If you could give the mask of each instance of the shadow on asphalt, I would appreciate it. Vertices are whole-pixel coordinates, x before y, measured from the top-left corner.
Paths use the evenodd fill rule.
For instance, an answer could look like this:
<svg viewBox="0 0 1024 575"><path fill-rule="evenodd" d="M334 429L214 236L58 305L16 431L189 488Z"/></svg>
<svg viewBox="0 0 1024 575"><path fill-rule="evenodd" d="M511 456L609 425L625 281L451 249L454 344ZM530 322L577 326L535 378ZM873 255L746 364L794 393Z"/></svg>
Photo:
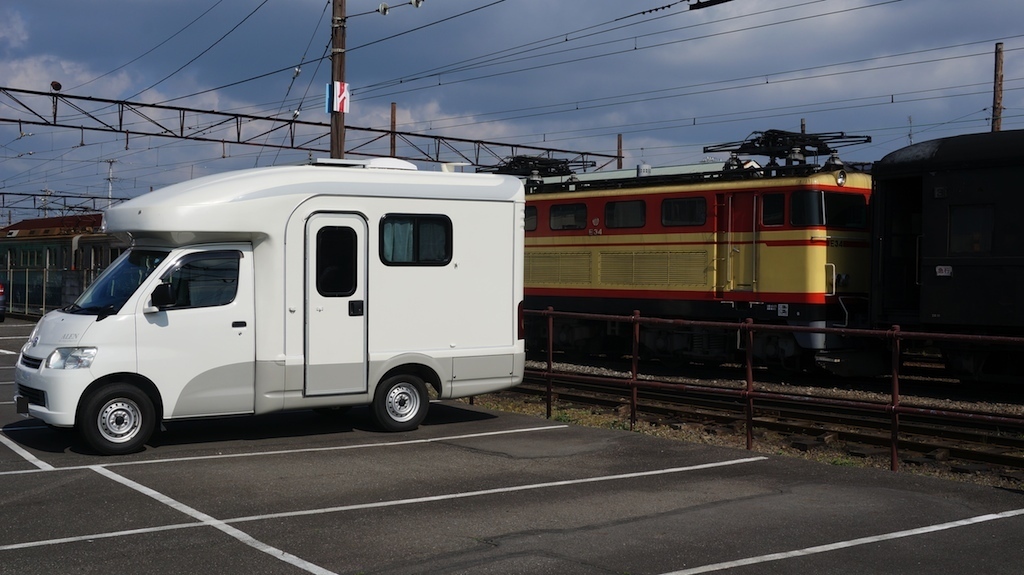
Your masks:
<svg viewBox="0 0 1024 575"><path fill-rule="evenodd" d="M197 445L220 442L242 441L319 436L357 431L383 435L401 436L380 430L376 425L368 407L355 407L342 414L322 414L308 410L253 416L224 417L166 422L163 429L155 433L147 445L147 450L168 446ZM26 449L50 453L72 452L81 454L98 455L69 429L50 428L34 418L3 426L3 433ZM422 427L429 427L492 419L496 416L448 404L432 403Z"/></svg>

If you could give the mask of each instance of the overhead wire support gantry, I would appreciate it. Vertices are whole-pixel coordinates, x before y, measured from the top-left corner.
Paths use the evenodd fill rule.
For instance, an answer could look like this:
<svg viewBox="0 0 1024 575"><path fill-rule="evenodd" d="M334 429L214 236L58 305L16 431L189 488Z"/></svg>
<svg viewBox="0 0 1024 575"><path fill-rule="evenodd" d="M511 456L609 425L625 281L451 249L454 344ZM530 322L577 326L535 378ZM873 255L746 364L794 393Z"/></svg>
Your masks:
<svg viewBox="0 0 1024 575"><path fill-rule="evenodd" d="M0 100L7 99L9 107L24 112L25 118L0 117L0 123L43 126L79 130L123 134L127 150L131 136L163 137L205 142L287 149L330 154L331 123L299 120L295 117L281 118L82 96L0 87ZM517 155L525 151L541 156L568 155L576 159L598 158L609 162L620 157L616 155L564 150L560 149L368 128L348 127L349 131L364 134L368 140L349 149L349 153L371 157L394 157L407 160L435 163L463 162L480 166L493 165L493 161ZM390 136L394 136L406 144L404 152L394 153L373 151L369 145ZM262 139L265 135L287 129L289 134L287 143L269 143ZM75 112L65 114L60 113L63 106Z"/></svg>

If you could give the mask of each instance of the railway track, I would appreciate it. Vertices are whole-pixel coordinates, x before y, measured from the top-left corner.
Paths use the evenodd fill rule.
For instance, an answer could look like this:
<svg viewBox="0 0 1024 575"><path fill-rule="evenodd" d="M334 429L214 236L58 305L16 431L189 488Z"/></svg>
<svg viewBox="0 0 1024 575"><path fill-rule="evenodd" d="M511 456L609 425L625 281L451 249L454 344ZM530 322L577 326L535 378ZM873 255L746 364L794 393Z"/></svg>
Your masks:
<svg viewBox="0 0 1024 575"><path fill-rule="evenodd" d="M924 414L900 414L898 448L901 462L906 465L931 466L958 472L994 473L1015 481L1024 481L1024 420L1017 426L986 421L982 418L954 422L941 416ZM892 415L877 409L863 409L846 405L820 405L798 400L759 397L755 402L751 422L755 430L773 432L784 439L790 447L806 451L829 445L844 446L851 457L890 456ZM725 397L712 391L707 393L690 389L682 393L664 389L639 389L636 418L656 425L700 427L712 433L745 433L746 401L739 397ZM577 405L628 414L631 391L624 383L583 383L555 376L551 384L560 404ZM533 370L515 392L544 397L547 393L546 379ZM718 380L718 384L733 388L742 383ZM910 396L906 401L911 404L922 400ZM878 397L879 404L885 405L886 400Z"/></svg>

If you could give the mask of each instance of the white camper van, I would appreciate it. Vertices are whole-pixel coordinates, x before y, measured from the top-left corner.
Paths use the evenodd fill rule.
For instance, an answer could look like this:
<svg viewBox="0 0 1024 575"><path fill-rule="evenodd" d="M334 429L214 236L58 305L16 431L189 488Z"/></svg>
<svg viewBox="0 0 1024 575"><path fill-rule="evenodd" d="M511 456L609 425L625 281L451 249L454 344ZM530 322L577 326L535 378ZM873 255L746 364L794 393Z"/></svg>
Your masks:
<svg viewBox="0 0 1024 575"><path fill-rule="evenodd" d="M408 162L384 159L365 162L325 161L303 166L253 169L205 177L159 190L110 208L105 215L106 232L129 235L132 245L70 306L43 316L20 353L15 376L17 410L57 427L75 427L92 447L107 455L140 450L161 420L368 405L382 428L395 431L416 429L426 414L432 387L438 398L457 398L509 388L522 381L524 359L521 323L523 288L524 192L518 179L495 175L418 171Z"/></svg>

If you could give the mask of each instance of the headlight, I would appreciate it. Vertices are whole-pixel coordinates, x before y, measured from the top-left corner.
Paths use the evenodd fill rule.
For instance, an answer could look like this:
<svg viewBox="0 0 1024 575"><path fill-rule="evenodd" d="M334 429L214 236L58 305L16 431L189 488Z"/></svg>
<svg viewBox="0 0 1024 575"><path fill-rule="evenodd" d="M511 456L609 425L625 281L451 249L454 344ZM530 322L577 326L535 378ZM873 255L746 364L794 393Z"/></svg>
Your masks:
<svg viewBox="0 0 1024 575"><path fill-rule="evenodd" d="M58 348L52 352L46 360L45 367L52 369L68 369L89 368L91 365L96 354L96 348Z"/></svg>

